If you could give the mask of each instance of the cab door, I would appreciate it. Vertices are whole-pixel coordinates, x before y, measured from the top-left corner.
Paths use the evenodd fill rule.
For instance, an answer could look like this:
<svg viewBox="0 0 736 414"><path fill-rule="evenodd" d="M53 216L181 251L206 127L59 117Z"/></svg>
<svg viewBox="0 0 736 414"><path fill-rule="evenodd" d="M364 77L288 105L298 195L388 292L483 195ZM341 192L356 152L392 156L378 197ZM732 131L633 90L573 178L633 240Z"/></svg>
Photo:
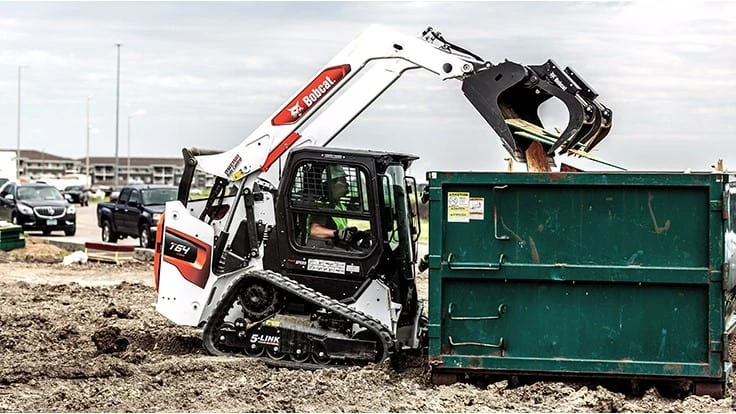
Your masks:
<svg viewBox="0 0 736 414"><path fill-rule="evenodd" d="M127 202L127 206L125 214L125 223L128 233L132 235L138 235L139 233L138 224L141 212L142 203L140 191L137 189L131 189Z"/></svg>
<svg viewBox="0 0 736 414"><path fill-rule="evenodd" d="M116 232L125 234L129 234L129 231L127 223L127 214L128 208L127 204L130 193L130 188L123 188L120 193L116 203L113 211L115 230Z"/></svg>
<svg viewBox="0 0 736 414"><path fill-rule="evenodd" d="M263 266L284 274L322 293L339 300L356 295L365 282L376 274L383 249L376 193L375 166L372 158L355 156L332 161L320 156L292 156L290 172L283 178L277 205L278 224L283 227L278 231L278 252L267 251ZM332 230L340 222L340 227L354 227L362 236L346 244L335 237L316 237L310 233L311 222L324 223L333 220L333 226L324 226ZM347 191L337 199L330 199L328 185L337 171L347 183Z"/></svg>

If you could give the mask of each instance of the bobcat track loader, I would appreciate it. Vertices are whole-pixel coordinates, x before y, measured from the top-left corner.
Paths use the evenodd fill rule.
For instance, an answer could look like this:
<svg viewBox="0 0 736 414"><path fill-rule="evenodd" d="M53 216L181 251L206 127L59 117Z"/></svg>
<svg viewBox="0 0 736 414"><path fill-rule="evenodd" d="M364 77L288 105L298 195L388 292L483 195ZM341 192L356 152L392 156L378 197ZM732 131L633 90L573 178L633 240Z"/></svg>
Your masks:
<svg viewBox="0 0 736 414"><path fill-rule="evenodd" d="M558 153L589 151L603 140L611 128L612 111L597 101L597 93L570 68L562 69L551 60L534 67L507 61L494 64L447 40L430 27L417 37L403 35L379 26L371 26L328 62L318 74L232 150L221 152L191 148L183 149L185 168L179 187L178 200L167 204L156 234L154 269L158 311L174 323L202 328L204 347L212 354L241 354L263 358L270 364L311 369L334 364L364 364L423 350L428 329L414 281L420 225L416 215L418 198L416 181L405 174L416 156L365 150L340 150L325 147L404 73L425 69L441 80L459 81L463 93L500 138L504 147L516 161L523 161L535 135L517 133L519 124L542 130L538 106L553 96L563 102L569 111L569 123L559 135L547 134L540 142L550 160ZM207 200L189 201L189 191L198 168L217 177ZM350 229L349 237L335 227L333 237L313 237L310 225L319 217L329 217ZM347 190L330 202L325 186L334 179L338 170Z"/></svg>

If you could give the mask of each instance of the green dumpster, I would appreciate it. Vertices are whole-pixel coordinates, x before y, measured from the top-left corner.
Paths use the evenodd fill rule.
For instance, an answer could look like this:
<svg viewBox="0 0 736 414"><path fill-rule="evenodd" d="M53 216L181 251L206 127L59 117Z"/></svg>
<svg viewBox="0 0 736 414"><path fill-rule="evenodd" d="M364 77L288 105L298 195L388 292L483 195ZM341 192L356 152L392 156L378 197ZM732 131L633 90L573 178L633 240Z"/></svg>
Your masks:
<svg viewBox="0 0 736 414"><path fill-rule="evenodd" d="M435 382L442 382L456 373L600 377L691 382L695 392L722 396L731 365L728 356L729 336L736 319L730 305L735 281L729 270L733 248L734 209L728 175L701 173L520 173L430 172L429 313L429 354Z"/></svg>
<svg viewBox="0 0 736 414"><path fill-rule="evenodd" d="M5 251L21 248L25 247L25 240L21 237L23 233L22 227L17 225L6 225L4 226L0 226L0 250Z"/></svg>

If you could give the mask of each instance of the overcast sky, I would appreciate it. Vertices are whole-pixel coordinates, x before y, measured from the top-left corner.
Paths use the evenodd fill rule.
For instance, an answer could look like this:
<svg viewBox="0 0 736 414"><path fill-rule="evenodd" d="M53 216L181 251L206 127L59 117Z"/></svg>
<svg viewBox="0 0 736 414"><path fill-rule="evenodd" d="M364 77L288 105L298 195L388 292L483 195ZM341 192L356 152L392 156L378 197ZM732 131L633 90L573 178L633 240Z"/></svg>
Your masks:
<svg viewBox="0 0 736 414"><path fill-rule="evenodd" d="M295 2L104 2L0 3L0 148L16 148L18 65L23 63L21 95L21 147L73 158L85 157L87 96L91 96L92 156L115 156L116 46L121 41L119 154L127 157L128 115L143 110L145 114L132 118L132 156L178 157L185 145L224 150L234 147L272 113L280 107L368 24L379 23L413 36L431 25L451 41L494 63L507 59L524 64L540 64L550 58L576 69L600 94L599 100L614 111L613 129L596 155L632 170L704 170L723 157L727 167L736 168L736 2L626 2L622 3L505 2ZM441 81L432 74L414 71L404 76L331 144L337 146L408 152L423 157L415 166L417 176L429 169L502 170L507 155L493 131L463 96L458 81Z"/></svg>

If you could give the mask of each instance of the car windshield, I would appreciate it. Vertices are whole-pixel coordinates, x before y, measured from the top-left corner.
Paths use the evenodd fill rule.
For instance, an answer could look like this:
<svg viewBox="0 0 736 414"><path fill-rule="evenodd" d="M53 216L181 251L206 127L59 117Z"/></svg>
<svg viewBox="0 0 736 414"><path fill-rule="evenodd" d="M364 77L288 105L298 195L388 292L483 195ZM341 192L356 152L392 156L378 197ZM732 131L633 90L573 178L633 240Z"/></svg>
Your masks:
<svg viewBox="0 0 736 414"><path fill-rule="evenodd" d="M80 191L82 190L82 186L69 186L65 188L65 191Z"/></svg>
<svg viewBox="0 0 736 414"><path fill-rule="evenodd" d="M20 200L64 200L64 198L56 188L50 186L46 187L42 186L34 186L32 187L19 187L17 190L17 198Z"/></svg>
<svg viewBox="0 0 736 414"><path fill-rule="evenodd" d="M178 188L159 188L157 189L148 189L142 190L142 201L144 205L162 205L169 201L177 200Z"/></svg>

